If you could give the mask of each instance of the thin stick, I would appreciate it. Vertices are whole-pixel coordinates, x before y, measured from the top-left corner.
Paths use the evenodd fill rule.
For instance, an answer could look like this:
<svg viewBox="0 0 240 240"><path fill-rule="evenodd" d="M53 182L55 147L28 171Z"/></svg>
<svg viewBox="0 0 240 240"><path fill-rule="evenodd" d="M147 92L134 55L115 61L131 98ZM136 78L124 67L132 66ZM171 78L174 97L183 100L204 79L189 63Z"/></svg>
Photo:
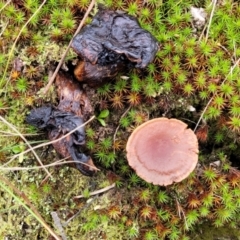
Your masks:
<svg viewBox="0 0 240 240"><path fill-rule="evenodd" d="M115 187L116 185L114 182L113 184L104 188L91 192L89 195L90 196L96 195L107 191ZM79 196L75 196L74 199L77 199L82 198L85 196L83 195L77 195Z"/></svg>
<svg viewBox="0 0 240 240"><path fill-rule="evenodd" d="M65 138L73 133L80 128L83 127L90 122L96 117L94 116L93 115L90 119L83 124L77 127L65 135L64 135L61 137L57 139L53 140L52 141L37 145L38 146L32 147L32 150L39 149L37 148L43 147L49 145L53 143L55 143ZM23 154L25 154L31 151L31 149L29 149L19 154L14 155L8 162L3 165L4 166L8 165L10 163L16 158Z"/></svg>
<svg viewBox="0 0 240 240"><path fill-rule="evenodd" d="M56 77L59 70L71 46L73 39L78 33L81 29L85 21L93 7L95 3L95 0L92 0L91 3L88 8L83 18L73 37L69 43L67 48L63 54L59 63L53 74L49 80L49 81L43 92L45 94L47 93L51 85Z"/></svg>
<svg viewBox="0 0 240 240"><path fill-rule="evenodd" d="M213 0L213 5L212 10L210 16L209 23L207 29L205 41L207 42L208 38L211 25L213 16L216 6L217 0Z"/></svg>
<svg viewBox="0 0 240 240"><path fill-rule="evenodd" d="M2 120L2 122L3 122L14 131L22 138L29 148L29 151L33 151L32 152L36 158L39 163L43 168L49 177L50 176L52 175L49 172L44 166L39 157L30 144L24 136L11 124L7 121L1 116L0 115L0 120ZM23 154L24 153L20 153L19 156Z"/></svg>
<svg viewBox="0 0 240 240"><path fill-rule="evenodd" d="M217 93L218 92L215 92L208 102L201 115L194 129L194 133L195 132L199 125L208 107L214 98ZM228 73L223 81L220 86L221 86L226 82L227 78L231 73L232 75L232 71L238 66L240 62L240 57L230 69L229 73Z"/></svg>

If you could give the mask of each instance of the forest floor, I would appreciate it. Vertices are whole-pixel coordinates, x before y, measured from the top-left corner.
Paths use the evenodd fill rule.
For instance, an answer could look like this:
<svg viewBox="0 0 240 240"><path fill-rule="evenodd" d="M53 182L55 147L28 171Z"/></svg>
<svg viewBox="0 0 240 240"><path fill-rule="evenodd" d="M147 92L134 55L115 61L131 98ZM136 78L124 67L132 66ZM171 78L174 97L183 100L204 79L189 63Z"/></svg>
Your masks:
<svg viewBox="0 0 240 240"><path fill-rule="evenodd" d="M26 116L34 109L44 106L58 106L60 100L55 83L51 84L49 90L45 93L46 87L91 3L89 0L9 1L0 0L0 50L0 187L0 238L5 240L26 239L72 239L81 240L90 239L125 240L132 239L147 240L162 239L177 240L198 239L215 240L219 239L238 240L240 235L240 89L240 3L232 0L218 1L204 0L200 1L188 0L183 1L135 0L122 1L118 0L97 1L112 10L122 10L138 19L141 26L152 34L159 43L159 49L153 61L144 69L133 69L127 72L121 72L112 80L97 88L84 84L83 87L87 94L93 110L85 127L86 137L86 144L79 149L90 156L99 170L91 177L85 176L59 155L49 142L47 133L26 123ZM125 150L127 139L136 127L149 120L157 117L176 118L186 123L195 133L199 142L199 160L196 168L184 181L167 186L156 186L141 179L128 164ZM73 75L73 68L79 59L71 47L65 57L60 71L66 71ZM83 25L90 24L98 9L96 3Z"/></svg>

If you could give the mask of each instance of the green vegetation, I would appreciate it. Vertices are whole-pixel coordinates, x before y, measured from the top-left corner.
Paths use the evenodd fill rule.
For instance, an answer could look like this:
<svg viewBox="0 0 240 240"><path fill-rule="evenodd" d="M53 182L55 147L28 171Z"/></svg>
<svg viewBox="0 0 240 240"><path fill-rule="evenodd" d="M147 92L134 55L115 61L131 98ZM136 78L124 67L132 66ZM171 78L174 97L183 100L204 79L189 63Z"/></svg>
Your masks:
<svg viewBox="0 0 240 240"><path fill-rule="evenodd" d="M0 158L1 166L0 237L12 239L47 239L51 236L48 226L60 235L59 226L55 225L51 213L56 212L62 223L65 234L71 239L171 239L193 239L192 236L209 239L218 233L212 229L219 228L226 235L226 231L237 239L240 234L240 172L235 167L240 167L239 135L240 131L240 19L240 4L236 1L229 0L218 2L215 7L210 0L161 1L157 0L142 1L127 0L98 1L113 9L123 10L137 17L142 27L151 32L159 42L160 47L153 62L145 70L135 69L127 73L120 73L116 80L108 83L95 90L91 101L97 119L86 125L86 146L83 150L91 155L96 165L101 171L91 178L83 176L76 170L64 165L48 168L51 178L44 169L21 170L14 167L31 167L40 166L33 153L24 151L29 148L28 143L34 146L47 140L46 135L25 123L25 116L33 108L48 103L57 105L57 95L53 85L45 96L41 89L47 84L49 73L60 60L90 3L90 0L49 0L39 8L43 1L30 0L16 1L0 1L1 30L0 37L0 69L1 73L0 86ZM136 127L149 119L161 116L179 119L186 122L196 133L200 145L199 165L193 173L182 182L166 187L154 186L140 179L127 164L125 149L127 138ZM44 165L57 161L59 157L51 147L45 146L34 150ZM206 12L206 22L198 28L190 13L191 6L204 8ZM106 187L115 182L115 188L96 195L90 195L95 191ZM65 59L66 63L78 59L71 49ZM90 22L97 9L96 6L86 21ZM19 191L7 184L3 179L8 179ZM199 227L204 230L204 235L199 234ZM28 201L36 208L33 212ZM82 193L83 198L74 198Z"/></svg>

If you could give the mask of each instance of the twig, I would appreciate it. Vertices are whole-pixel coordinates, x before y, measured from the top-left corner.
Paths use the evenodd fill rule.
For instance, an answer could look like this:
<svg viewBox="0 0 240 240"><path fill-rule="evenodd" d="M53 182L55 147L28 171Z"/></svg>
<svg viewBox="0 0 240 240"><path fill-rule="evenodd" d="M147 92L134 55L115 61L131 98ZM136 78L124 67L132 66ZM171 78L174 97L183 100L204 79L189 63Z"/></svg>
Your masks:
<svg viewBox="0 0 240 240"><path fill-rule="evenodd" d="M86 205L85 205L74 215L67 220L63 225L65 226L72 220L77 216L83 211L83 209L87 208L93 201L98 196L94 196L94 197L87 200ZM107 191L115 187L116 186L114 182L113 184L109 186L102 189L98 190L95 191L90 193L89 195L91 196L99 194ZM75 196L74 199L82 198L84 196L82 195L78 195L80 196Z"/></svg>
<svg viewBox="0 0 240 240"><path fill-rule="evenodd" d="M44 166L39 157L30 144L24 136L11 124L7 121L1 116L0 115L0 120L3 122L15 132L22 138L29 148L29 151L33 151L32 152L36 158L39 163L43 168L49 177L50 176L52 175L49 172ZM24 153L20 153L19 156L23 154Z"/></svg>
<svg viewBox="0 0 240 240"><path fill-rule="evenodd" d="M1 188L5 190L9 194L18 202L30 213L34 216L39 223L41 223L44 228L57 240L61 240L61 239L50 227L45 221L34 206L32 205L30 201L25 194L18 189L7 179L0 175L0 184ZM23 202L22 200L23 198Z"/></svg>
<svg viewBox="0 0 240 240"><path fill-rule="evenodd" d="M216 6L217 0L213 0L213 4L212 9L210 16L209 23L207 29L205 41L207 42L208 38L211 25L213 16Z"/></svg>
<svg viewBox="0 0 240 240"><path fill-rule="evenodd" d="M59 63L53 74L49 80L49 81L43 92L45 94L47 93L51 85L56 77L59 70L71 46L73 39L78 33L81 29L85 21L93 7L95 3L95 0L92 0L91 3L88 8L79 26L74 34L73 38L72 38L67 47L67 48L63 54Z"/></svg>
<svg viewBox="0 0 240 240"><path fill-rule="evenodd" d="M32 147L32 149L29 149L24 151L19 154L14 155L8 162L3 165L4 166L8 165L10 163L16 158L23 154L25 154L31 151L32 150L39 149L37 148L43 147L49 145L53 143L55 143L65 138L73 133L80 128L83 127L90 122L96 117L94 116L93 115L90 119L81 125L77 127L71 131L61 137L57 139L53 140L52 141L37 145L37 146Z"/></svg>
<svg viewBox="0 0 240 240"><path fill-rule="evenodd" d="M195 132L199 125L208 107L214 98L217 93L217 90L213 95L208 102L201 115L194 129L194 133ZM228 73L223 81L220 86L222 86L226 81L229 75L233 73L231 72L237 67L240 62L240 57L230 69L229 73Z"/></svg>
<svg viewBox="0 0 240 240"><path fill-rule="evenodd" d="M115 187L116 185L114 182L113 184L104 188L91 192L89 195L90 196L96 195L107 191ZM85 196L83 195L77 195L79 196L75 196L74 199L77 199L82 198Z"/></svg>
<svg viewBox="0 0 240 240"><path fill-rule="evenodd" d="M44 179L43 178L39 185L39 186L43 186L48 180L50 178L46 175ZM54 171L53 169L51 172L51 175Z"/></svg>

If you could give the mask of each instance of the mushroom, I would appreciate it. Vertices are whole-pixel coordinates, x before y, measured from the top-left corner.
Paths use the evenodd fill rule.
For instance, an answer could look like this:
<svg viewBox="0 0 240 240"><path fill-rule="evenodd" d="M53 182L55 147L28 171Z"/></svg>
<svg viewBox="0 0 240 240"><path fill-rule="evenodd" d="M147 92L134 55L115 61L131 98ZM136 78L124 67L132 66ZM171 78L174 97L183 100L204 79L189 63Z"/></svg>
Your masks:
<svg viewBox="0 0 240 240"><path fill-rule="evenodd" d="M175 182L179 182L186 178L195 168L198 160L198 144L197 137L191 129L187 129L187 125L183 122L176 119L156 118L146 122L135 129L128 140L126 148L129 165L136 171L137 175L146 181L158 185L162 185L164 186L169 185Z"/></svg>
<svg viewBox="0 0 240 240"><path fill-rule="evenodd" d="M80 81L84 81L91 85L98 85L105 81L114 77L120 72L133 67L140 68L146 67L153 59L158 49L158 44L155 38L147 31L141 28L136 18L121 11L115 11L103 9L100 9L93 19L91 24L85 26L79 34L73 38L72 49L80 56L81 60L74 71L76 78Z"/></svg>

